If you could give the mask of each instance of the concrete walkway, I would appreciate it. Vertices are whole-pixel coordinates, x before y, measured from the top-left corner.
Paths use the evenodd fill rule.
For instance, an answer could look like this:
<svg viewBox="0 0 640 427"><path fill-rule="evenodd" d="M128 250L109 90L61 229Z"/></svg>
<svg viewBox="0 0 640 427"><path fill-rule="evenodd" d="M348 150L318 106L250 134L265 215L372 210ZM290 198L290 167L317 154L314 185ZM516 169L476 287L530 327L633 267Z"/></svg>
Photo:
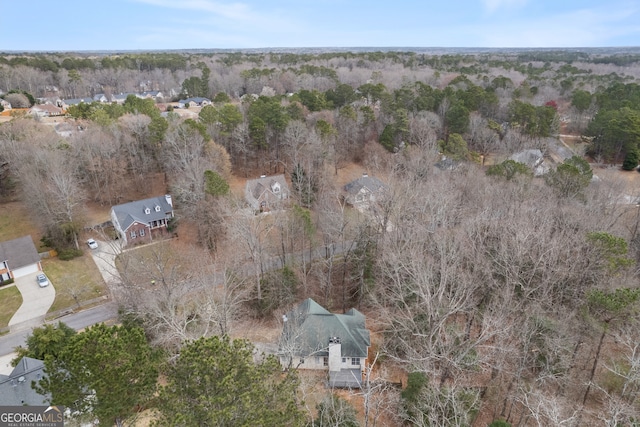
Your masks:
<svg viewBox="0 0 640 427"><path fill-rule="evenodd" d="M34 273L15 279L15 284L22 296L22 304L8 323L11 333L23 329L28 329L32 327L41 325L44 321L45 316L55 300L55 288L51 282L48 287L40 288L36 280L37 273Z"/></svg>

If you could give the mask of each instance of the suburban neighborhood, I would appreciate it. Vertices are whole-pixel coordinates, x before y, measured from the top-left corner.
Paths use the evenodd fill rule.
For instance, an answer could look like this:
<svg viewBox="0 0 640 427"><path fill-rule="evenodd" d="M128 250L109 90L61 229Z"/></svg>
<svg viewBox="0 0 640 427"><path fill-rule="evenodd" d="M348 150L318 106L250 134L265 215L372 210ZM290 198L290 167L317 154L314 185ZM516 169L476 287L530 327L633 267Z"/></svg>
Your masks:
<svg viewBox="0 0 640 427"><path fill-rule="evenodd" d="M61 407L69 425L423 426L635 426L640 418L639 323L640 201L640 53L635 49L336 49L121 52L0 52L0 406Z"/></svg>

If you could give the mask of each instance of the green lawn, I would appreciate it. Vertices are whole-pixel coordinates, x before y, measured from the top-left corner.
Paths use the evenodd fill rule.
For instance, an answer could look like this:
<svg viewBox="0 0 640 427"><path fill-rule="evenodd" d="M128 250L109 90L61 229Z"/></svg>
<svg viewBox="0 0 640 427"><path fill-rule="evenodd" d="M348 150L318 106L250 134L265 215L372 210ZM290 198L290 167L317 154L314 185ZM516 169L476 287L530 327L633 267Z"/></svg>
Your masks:
<svg viewBox="0 0 640 427"><path fill-rule="evenodd" d="M57 258L43 259L42 265L45 272L49 277L56 290L56 297L54 303L49 312L77 307L78 304L107 294L107 288L90 254L87 253L81 257L68 261L62 261ZM27 235L31 236L37 249L41 251L40 244L41 232L33 223L28 211L22 202L15 201L0 204L0 241L10 240ZM16 287L0 290L0 327L5 327L22 302L21 295Z"/></svg>
<svg viewBox="0 0 640 427"><path fill-rule="evenodd" d="M0 328L8 326L9 321L21 305L22 303L22 297L20 292L17 287L13 286L8 287L0 290L0 304L2 308L0 311Z"/></svg>
<svg viewBox="0 0 640 427"><path fill-rule="evenodd" d="M83 256L67 261L63 261L55 258L46 259L42 261L43 269L50 279L56 290L56 295L54 303L48 312L52 312L69 308L76 308L78 303L94 299L107 294L107 288L99 271L90 255L86 252Z"/></svg>

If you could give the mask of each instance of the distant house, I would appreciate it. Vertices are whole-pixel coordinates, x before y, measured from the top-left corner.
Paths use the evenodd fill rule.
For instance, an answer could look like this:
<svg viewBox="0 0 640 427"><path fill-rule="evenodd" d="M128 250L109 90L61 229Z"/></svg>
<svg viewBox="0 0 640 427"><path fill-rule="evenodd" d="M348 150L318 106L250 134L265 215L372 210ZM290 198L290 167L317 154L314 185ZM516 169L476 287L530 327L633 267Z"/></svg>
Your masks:
<svg viewBox="0 0 640 427"><path fill-rule="evenodd" d="M137 94L133 93L121 93L117 94L113 94L111 98L113 103L114 102L118 104L124 104L126 100L129 95L133 95L139 98L141 98L142 97Z"/></svg>
<svg viewBox="0 0 640 427"><path fill-rule="evenodd" d="M0 98L0 106L3 107L4 110L9 110L12 108L11 104L7 101L3 100L5 99Z"/></svg>
<svg viewBox="0 0 640 427"><path fill-rule="evenodd" d="M289 188L285 179L284 175L269 176L262 175L259 179L248 180L245 187L245 197L250 206L255 210L259 210L262 212L281 208L286 200L289 198Z"/></svg>
<svg viewBox="0 0 640 427"><path fill-rule="evenodd" d="M162 233L166 231L167 224L170 219L174 217L172 199L170 195L155 197L131 202L114 206L111 209L111 219L114 227L125 244L141 242L148 242L153 240L153 234Z"/></svg>
<svg viewBox="0 0 640 427"><path fill-rule="evenodd" d="M109 103L110 101L110 97L103 93L101 93L94 95L93 100L93 101L103 103Z"/></svg>
<svg viewBox="0 0 640 427"><path fill-rule="evenodd" d="M83 98L65 99L61 100L61 104L60 106L63 110L67 110L69 107L83 103L89 104L93 102L92 98L86 97L88 98Z"/></svg>
<svg viewBox="0 0 640 427"><path fill-rule="evenodd" d="M386 191L388 187L381 181L377 178L369 176L369 175L365 173L359 178L350 182L344 186L345 200L348 203L357 208L366 208L377 201L379 201Z"/></svg>
<svg viewBox="0 0 640 427"><path fill-rule="evenodd" d="M185 108L187 105L192 106L204 106L209 105L211 104L211 100L207 98L199 97L190 97L192 98L182 99L178 101L178 108Z"/></svg>
<svg viewBox="0 0 640 427"><path fill-rule="evenodd" d="M357 310L353 308L343 314L332 314L309 297L283 317L284 325L279 345L279 356L281 364L284 368L293 367L308 369L329 370L329 383L330 387L353 388L360 388L362 383L362 373L366 366L366 361L370 344L370 334L365 325L365 316Z"/></svg>
<svg viewBox="0 0 640 427"><path fill-rule="evenodd" d="M550 167L544 163L544 155L540 150L536 149L529 149L513 154L510 159L523 164L527 165L533 172L534 176L538 177L543 175L547 173L550 169Z"/></svg>
<svg viewBox="0 0 640 427"><path fill-rule="evenodd" d="M31 382L38 382L44 375L44 362L40 360L27 357L23 357L18 364L13 370L10 375L0 375L0 406L48 406L51 400L50 396L37 393L31 386Z"/></svg>
<svg viewBox="0 0 640 427"><path fill-rule="evenodd" d="M32 240L31 236L26 236L0 243L0 283L12 278L15 279L26 275L42 271L40 257Z"/></svg>
<svg viewBox="0 0 640 427"><path fill-rule="evenodd" d="M142 92L141 95L144 98L148 98L152 99L156 101L163 98L163 96L162 92L158 91L144 91L146 92Z"/></svg>
<svg viewBox="0 0 640 427"><path fill-rule="evenodd" d="M62 108L56 106L51 104L41 104L37 105L34 105L29 111L30 114L39 117L49 117L60 116L64 114Z"/></svg>

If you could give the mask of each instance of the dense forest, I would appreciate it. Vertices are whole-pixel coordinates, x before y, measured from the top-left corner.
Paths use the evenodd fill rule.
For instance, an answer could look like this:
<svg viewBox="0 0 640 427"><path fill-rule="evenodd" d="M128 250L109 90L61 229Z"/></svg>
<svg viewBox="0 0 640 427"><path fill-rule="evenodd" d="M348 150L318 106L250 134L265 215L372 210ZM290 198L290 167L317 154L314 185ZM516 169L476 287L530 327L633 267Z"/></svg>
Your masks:
<svg viewBox="0 0 640 427"><path fill-rule="evenodd" d="M513 50L509 51L432 53L391 51L135 53L73 54L0 54L0 96L13 111L0 126L0 191L5 201L18 200L26 205L45 236L42 243L69 257L82 255L78 241L89 223L86 204L112 205L130 200L161 177L177 206L177 230L192 230L192 242L157 246L147 252L127 251L117 259L123 283L111 290L122 306L123 326L69 334L69 347L47 357L48 372L79 371L77 387L55 394L65 379L51 375L43 387L62 403L119 426L139 409L158 408L156 419L160 425L229 425L640 426L640 289L637 276L640 257L640 212L633 186L640 157L640 55L633 52L562 50ZM369 356L371 366L366 387L344 401L345 393L330 394L314 404L303 372L282 373L271 357L254 363L250 343L229 339L248 321L275 322L296 303L309 296L334 311L362 310L375 337ZM249 210L232 183L261 175L284 174L293 189L289 208L265 216ZM360 212L344 203L342 173L354 169L379 177L386 185L384 196ZM142 99L130 94L124 103L86 102L69 107L64 118L29 117L22 108L68 99L145 91L161 91L163 100ZM104 354L113 354L136 380L136 388L85 378L87 369L102 370ZM178 108L177 101L191 97L210 98L210 106ZM293 255L325 247L325 256L314 260ZM519 161L518 152L540 152L534 163ZM101 404L78 397L86 389L95 389ZM100 342L93 358L79 350ZM227 392L209 376L215 375L230 383ZM149 276L161 278L153 290L143 283ZM223 286L210 286L214 274L223 274ZM403 372L400 387L390 372ZM242 402L227 398L232 388ZM164 385L155 388L160 371ZM264 267L275 259L278 269Z"/></svg>

